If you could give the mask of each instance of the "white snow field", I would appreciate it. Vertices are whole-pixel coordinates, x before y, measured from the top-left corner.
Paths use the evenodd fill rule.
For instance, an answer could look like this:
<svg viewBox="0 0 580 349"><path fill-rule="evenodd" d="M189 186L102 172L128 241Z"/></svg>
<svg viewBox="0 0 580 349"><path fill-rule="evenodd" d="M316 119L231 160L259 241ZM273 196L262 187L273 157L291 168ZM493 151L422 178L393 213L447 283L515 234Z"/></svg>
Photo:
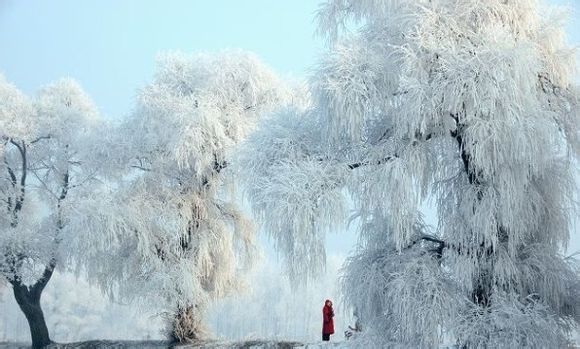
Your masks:
<svg viewBox="0 0 580 349"><path fill-rule="evenodd" d="M338 342L305 344L294 342L267 341L253 340L248 341L232 342L204 342L193 345L171 345L166 342L160 341L91 341L63 344L55 344L48 347L50 349L70 349L74 348L93 349L151 349L174 348L190 349L207 348L256 349L300 349L333 348L348 348L348 344ZM0 349L29 349L30 345L19 343L0 343Z"/></svg>

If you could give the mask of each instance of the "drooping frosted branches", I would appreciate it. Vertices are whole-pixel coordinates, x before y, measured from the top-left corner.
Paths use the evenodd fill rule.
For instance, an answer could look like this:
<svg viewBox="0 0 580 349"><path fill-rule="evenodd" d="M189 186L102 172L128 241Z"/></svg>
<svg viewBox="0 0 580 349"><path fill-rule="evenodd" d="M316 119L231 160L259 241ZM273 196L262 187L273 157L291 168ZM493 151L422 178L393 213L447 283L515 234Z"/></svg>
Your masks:
<svg viewBox="0 0 580 349"><path fill-rule="evenodd" d="M326 202L328 195L346 194L352 199L363 226L370 224L374 229L361 229L361 249L345 268L346 297L355 304L357 295L377 295L384 306L376 314L369 310L363 315L376 320L371 327L382 328L388 343L398 342L402 345L435 347L440 338L433 333L453 335L461 345L481 347L499 343L492 338L499 332L512 334L514 339L498 346L533 345L540 347L565 342L568 330L577 324L578 308L572 291L579 281L578 270L560 256L569 238L571 220L577 212L572 166L578 154L578 89L572 85L575 60L573 51L566 46L561 21L536 1L489 1L453 0L423 1L355 1L331 0L321 6L319 14L321 29L333 46L311 79L312 104L303 111L286 113L268 121L251 137L245 158L263 149L260 161L250 162L248 178L259 178L259 185L247 180L250 199L267 224L290 261L304 262L297 270L320 267L303 256L295 246L309 247L334 220L324 218L323 212L340 212L337 200ZM416 244L420 204L430 196L436 202L439 219L437 230L420 244ZM466 305L448 308L445 302L430 308L421 307L420 291ZM492 327L490 318L513 319L514 328ZM478 323L484 327L471 337L464 331ZM521 338L535 330L533 343ZM431 314L432 322L422 322L422 313ZM391 326L394 318L403 323L400 328ZM419 293L404 289L418 284ZM560 275L558 282L542 275ZM466 316L471 312L482 312L482 317ZM370 286L369 292L362 293L361 284ZM373 224L385 216L385 225ZM405 274L405 265L417 272ZM401 297L389 297L394 289ZM323 175L332 167L332 176ZM377 251L387 241L389 247Z"/></svg>
<svg viewBox="0 0 580 349"><path fill-rule="evenodd" d="M97 150L96 133L101 125L97 110L78 84L71 80L61 80L42 89L37 99L28 100L12 86L4 82L1 87L5 94L2 112L2 141L4 148L1 179L3 210L2 218L8 220L2 226L3 237L12 236L15 240L2 246L16 245L24 250L18 252L12 252L31 262L48 265L51 270L63 254L67 255L73 253L62 241L69 221L75 217L65 212L64 204L76 200L90 191L91 185L100 172L103 159ZM19 277L17 267L8 278ZM74 231L65 241L70 241L78 232Z"/></svg>
<svg viewBox="0 0 580 349"><path fill-rule="evenodd" d="M313 123L311 115L299 107L282 110L267 119L261 124L262 130L268 131L267 136L259 131L251 136L241 158L237 159L239 171L245 184L247 195L251 201L256 218L263 222L265 232L273 238L279 251L284 259L291 279L295 281L306 275L314 276L325 264L324 241L324 233L341 222L341 217L345 215L344 180L344 172L348 171L346 165L337 161L328 161L326 150L321 147L317 138L320 125Z"/></svg>
<svg viewBox="0 0 580 349"><path fill-rule="evenodd" d="M349 257L343 270L342 281L343 291L346 303L357 309L363 323L369 324L363 339L364 346L381 347L388 345L395 347L403 345L417 347L437 347L446 325L451 324L458 309L466 305L466 298L458 294L451 274L440 266L445 242L432 235L428 227L422 223L421 218L413 228L411 243L399 250L393 242L386 235L390 225L387 220L376 211L374 217L366 221L361 227L361 234L363 238L356 254Z"/></svg>
<svg viewBox="0 0 580 349"><path fill-rule="evenodd" d="M230 155L236 145L254 129L259 117L282 104L288 99L289 94L273 72L248 53L230 51L217 54L188 55L177 53L161 55L154 81L143 88L138 95L135 112L122 126L119 143L124 145L121 153L128 165L126 179L118 195L120 215L124 216L117 231L125 237L117 242L132 241L137 248L129 258L140 268L139 272L131 275L127 295L132 299L144 296L168 314L171 338L180 341L191 341L203 336L203 313L208 302L235 290L239 286L241 269L251 264L254 256L254 227L231 199L235 196L227 190Z"/></svg>

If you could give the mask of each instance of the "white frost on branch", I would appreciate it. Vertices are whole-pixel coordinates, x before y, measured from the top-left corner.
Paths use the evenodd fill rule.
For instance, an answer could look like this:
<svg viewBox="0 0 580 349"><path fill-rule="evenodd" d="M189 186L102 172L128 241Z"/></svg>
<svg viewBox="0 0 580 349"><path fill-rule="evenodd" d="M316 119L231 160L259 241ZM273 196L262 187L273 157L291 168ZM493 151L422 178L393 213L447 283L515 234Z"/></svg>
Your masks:
<svg viewBox="0 0 580 349"><path fill-rule="evenodd" d="M50 341L40 304L41 294L50 280L55 270L81 269L90 262L83 257L98 245L79 242L96 241L103 236L88 238L86 228L75 211L84 207L87 197L91 197L101 187L109 169L106 162L106 134L107 127L91 100L77 83L70 79L61 79L43 88L35 98L27 98L12 85L0 79L0 100L0 141L2 148L0 155L0 277L11 284L15 298L29 321L34 346L41 346Z"/></svg>
<svg viewBox="0 0 580 349"><path fill-rule="evenodd" d="M160 56L156 73L152 82L139 91L134 113L123 124L117 137L118 163L126 163L126 174L111 202L112 208L90 218L92 227L106 226L109 231L113 261L123 261L118 271L110 270L116 277L116 282L104 288L126 299L138 299L166 314L170 338L180 341L192 341L204 336L203 316L208 302L241 288L243 270L252 264L255 254L253 225L233 202L234 195L227 184L231 183L230 159L232 151L255 127L260 116L276 108L290 98L290 93L274 73L251 54L239 51L228 51L216 54L196 54L168 53Z"/></svg>

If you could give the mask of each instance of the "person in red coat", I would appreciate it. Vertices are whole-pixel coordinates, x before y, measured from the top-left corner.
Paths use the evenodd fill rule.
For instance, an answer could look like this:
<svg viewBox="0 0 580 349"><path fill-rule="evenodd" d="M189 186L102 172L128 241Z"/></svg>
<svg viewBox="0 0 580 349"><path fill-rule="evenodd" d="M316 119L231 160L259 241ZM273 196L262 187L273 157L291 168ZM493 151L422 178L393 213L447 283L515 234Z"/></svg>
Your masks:
<svg viewBox="0 0 580 349"><path fill-rule="evenodd" d="M322 339L324 341L330 341L330 335L334 334L334 324L333 320L334 314L331 301L327 299L324 306L322 310L323 316Z"/></svg>

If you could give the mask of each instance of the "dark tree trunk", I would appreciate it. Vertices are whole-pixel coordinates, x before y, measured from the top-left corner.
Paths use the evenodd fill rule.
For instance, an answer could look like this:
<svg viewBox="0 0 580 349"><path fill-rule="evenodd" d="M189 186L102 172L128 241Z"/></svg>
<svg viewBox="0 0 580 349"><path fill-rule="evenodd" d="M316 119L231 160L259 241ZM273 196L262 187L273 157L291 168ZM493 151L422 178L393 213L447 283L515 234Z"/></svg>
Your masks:
<svg viewBox="0 0 580 349"><path fill-rule="evenodd" d="M194 343L202 339L204 331L201 329L201 325L199 317L199 314L196 314L196 306L188 306L184 308L178 308L177 312L174 316L170 337L171 342L176 343Z"/></svg>
<svg viewBox="0 0 580 349"><path fill-rule="evenodd" d="M472 301L482 307L488 307L490 304L490 300L492 291L492 287L493 281L490 274L490 271L486 270L482 270L479 274L477 278L474 282L475 283L473 292L472 293Z"/></svg>
<svg viewBox="0 0 580 349"><path fill-rule="evenodd" d="M494 257L492 247L485 247L483 242L475 253L485 265L480 266L481 269L474 281L474 288L471 295L472 302L484 308L489 306L493 287L493 281ZM471 164L471 156L466 150L462 133L464 126L460 124L459 119L456 115L452 115L458 128L450 134L454 137L457 143L462 163L470 185L477 187L482 185L481 173ZM500 241L507 240L507 235L502 227L499 227L500 235ZM478 202L482 200L482 192L480 188L477 193Z"/></svg>
<svg viewBox="0 0 580 349"><path fill-rule="evenodd" d="M15 297L18 304L25 315L29 324L32 341L32 348L37 349L42 348L51 343L48 330L40 304L41 292L36 291L34 287L30 289L25 286L20 284L13 287Z"/></svg>
<svg viewBox="0 0 580 349"><path fill-rule="evenodd" d="M40 301L43 290L53 274L54 265L54 261L46 267L42 277L33 285L29 287L23 284L20 279L11 281L13 288L15 298L20 308L24 314L29 324L30 331L33 349L40 349L52 343L41 306Z"/></svg>

